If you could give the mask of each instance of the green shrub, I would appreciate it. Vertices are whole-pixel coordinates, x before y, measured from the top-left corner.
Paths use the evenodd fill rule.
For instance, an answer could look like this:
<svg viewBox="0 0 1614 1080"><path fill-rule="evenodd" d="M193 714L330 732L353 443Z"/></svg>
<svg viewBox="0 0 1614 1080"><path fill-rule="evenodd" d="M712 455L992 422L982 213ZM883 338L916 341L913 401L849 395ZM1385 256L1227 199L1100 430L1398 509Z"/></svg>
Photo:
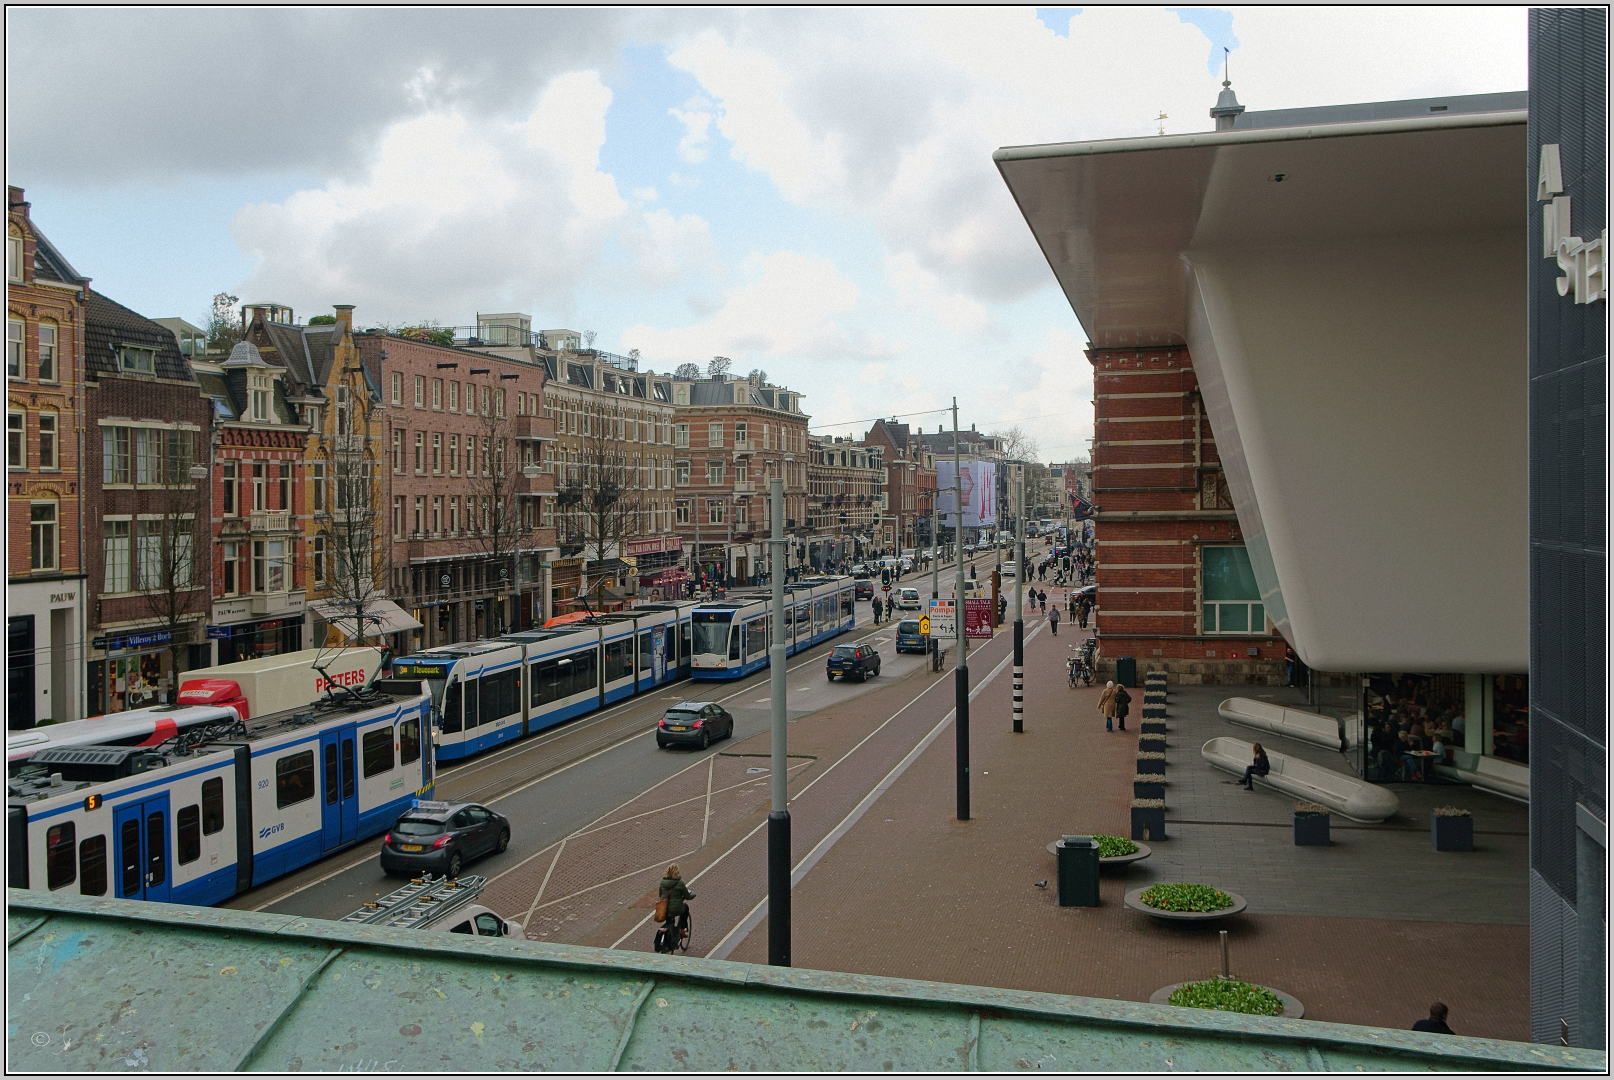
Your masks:
<svg viewBox="0 0 1614 1080"><path fill-rule="evenodd" d="M1093 839L1099 844L1099 853L1101 858L1110 858L1132 854L1138 850L1137 845L1130 839L1113 835L1093 834Z"/></svg>
<svg viewBox="0 0 1614 1080"><path fill-rule="evenodd" d="M1234 979L1218 978L1184 984L1170 995L1168 1003L1174 1006L1259 1015L1276 1016L1281 1015L1284 1007L1282 1001L1268 989Z"/></svg>
<svg viewBox="0 0 1614 1080"><path fill-rule="evenodd" d="M1161 910L1177 912L1213 912L1232 906L1233 900L1227 893L1202 884L1180 883L1161 883L1146 889L1139 897L1144 904Z"/></svg>

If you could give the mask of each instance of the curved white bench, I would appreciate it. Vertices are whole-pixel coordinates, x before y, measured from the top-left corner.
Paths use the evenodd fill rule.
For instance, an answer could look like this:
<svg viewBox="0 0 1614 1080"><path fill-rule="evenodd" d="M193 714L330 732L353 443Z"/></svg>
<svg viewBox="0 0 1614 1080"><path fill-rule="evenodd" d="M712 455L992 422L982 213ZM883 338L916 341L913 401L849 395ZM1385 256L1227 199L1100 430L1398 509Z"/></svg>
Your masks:
<svg viewBox="0 0 1614 1080"><path fill-rule="evenodd" d="M1347 818L1365 822L1381 822L1399 810L1399 799L1392 793L1351 776L1267 750L1271 771L1266 777L1255 776L1255 781L1302 799L1318 802ZM1253 745L1230 737L1211 739L1202 746L1202 757L1213 766L1242 778L1245 770L1253 760Z"/></svg>
<svg viewBox="0 0 1614 1080"><path fill-rule="evenodd" d="M1233 723L1270 732L1334 750L1347 749L1355 745L1354 740L1342 742L1339 722L1332 717L1284 707L1243 697L1234 697L1222 702L1218 710L1222 717Z"/></svg>
<svg viewBox="0 0 1614 1080"><path fill-rule="evenodd" d="M1455 766L1436 765L1436 774L1468 783L1477 788L1528 804L1530 800L1530 775L1528 766L1504 759L1473 754L1458 749L1454 754Z"/></svg>

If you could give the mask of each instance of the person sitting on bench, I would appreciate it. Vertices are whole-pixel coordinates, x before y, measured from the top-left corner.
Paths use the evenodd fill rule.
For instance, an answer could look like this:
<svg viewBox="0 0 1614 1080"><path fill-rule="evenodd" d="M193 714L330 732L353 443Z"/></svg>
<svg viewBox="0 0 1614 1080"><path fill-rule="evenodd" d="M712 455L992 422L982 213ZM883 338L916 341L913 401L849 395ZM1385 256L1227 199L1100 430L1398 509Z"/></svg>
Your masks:
<svg viewBox="0 0 1614 1080"><path fill-rule="evenodd" d="M1252 764L1246 768L1243 783L1247 790L1253 791L1253 777L1258 776L1267 776L1270 771L1270 762L1261 744L1255 743L1253 747L1254 760Z"/></svg>

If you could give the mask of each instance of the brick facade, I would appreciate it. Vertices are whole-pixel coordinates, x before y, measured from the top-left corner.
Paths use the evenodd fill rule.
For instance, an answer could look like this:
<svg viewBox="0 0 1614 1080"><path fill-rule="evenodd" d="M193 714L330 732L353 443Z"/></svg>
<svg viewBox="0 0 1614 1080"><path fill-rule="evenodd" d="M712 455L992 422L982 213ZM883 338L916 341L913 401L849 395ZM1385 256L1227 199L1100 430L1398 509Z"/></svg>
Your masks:
<svg viewBox="0 0 1614 1080"><path fill-rule="evenodd" d="M880 449L885 469L885 507L874 545L877 552L888 554L935 543L935 538L927 535L929 522L934 520L937 479L933 455L926 449L923 434L907 425L880 419L864 436L863 445Z"/></svg>
<svg viewBox="0 0 1614 1080"><path fill-rule="evenodd" d="M1101 673L1111 674L1117 657L1134 656L1140 671L1163 668L1183 682L1282 682L1285 643L1266 622L1260 634L1206 633L1204 605L1204 564L1206 547L1240 547L1244 543L1186 348L1144 349L1092 349L1087 355L1094 368L1096 438L1092 464L1098 595L1096 618Z"/></svg>

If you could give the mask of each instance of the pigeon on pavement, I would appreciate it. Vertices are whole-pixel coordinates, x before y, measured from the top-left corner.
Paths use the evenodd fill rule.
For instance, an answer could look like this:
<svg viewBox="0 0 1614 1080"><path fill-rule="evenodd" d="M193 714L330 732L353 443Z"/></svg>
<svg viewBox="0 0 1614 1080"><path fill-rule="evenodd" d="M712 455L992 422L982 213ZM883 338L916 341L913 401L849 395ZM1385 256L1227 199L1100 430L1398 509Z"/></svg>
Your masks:
<svg viewBox="0 0 1614 1080"><path fill-rule="evenodd" d="M1040 889L1042 888L1046 888L1049 883L1047 880L1044 880L1033 884L1034 886Z"/></svg>

